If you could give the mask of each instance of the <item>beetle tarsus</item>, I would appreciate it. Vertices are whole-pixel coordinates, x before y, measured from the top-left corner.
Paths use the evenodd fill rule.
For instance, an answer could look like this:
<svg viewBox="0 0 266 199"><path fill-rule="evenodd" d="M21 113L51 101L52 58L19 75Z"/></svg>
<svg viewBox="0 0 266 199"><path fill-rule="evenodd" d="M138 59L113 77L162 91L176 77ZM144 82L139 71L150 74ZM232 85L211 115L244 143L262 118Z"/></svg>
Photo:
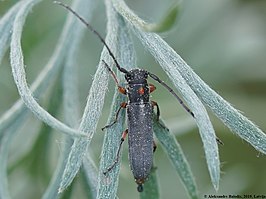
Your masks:
<svg viewBox="0 0 266 199"><path fill-rule="evenodd" d="M122 146L123 143L127 134L128 134L128 129L127 129L123 132L120 142L119 147L117 152L115 161L112 163L113 164L109 166L105 172L102 173L105 175L112 170L117 163L118 163L119 159L120 156L119 156Z"/></svg>
<svg viewBox="0 0 266 199"><path fill-rule="evenodd" d="M116 123L117 123L119 115L120 112L122 108L126 108L127 104L126 102L122 102L119 108L116 113L115 118L115 119L112 123L105 126L100 130L104 131L103 130L112 126Z"/></svg>
<svg viewBox="0 0 266 199"><path fill-rule="evenodd" d="M217 137L216 136L216 140L218 144L223 145L225 144Z"/></svg>

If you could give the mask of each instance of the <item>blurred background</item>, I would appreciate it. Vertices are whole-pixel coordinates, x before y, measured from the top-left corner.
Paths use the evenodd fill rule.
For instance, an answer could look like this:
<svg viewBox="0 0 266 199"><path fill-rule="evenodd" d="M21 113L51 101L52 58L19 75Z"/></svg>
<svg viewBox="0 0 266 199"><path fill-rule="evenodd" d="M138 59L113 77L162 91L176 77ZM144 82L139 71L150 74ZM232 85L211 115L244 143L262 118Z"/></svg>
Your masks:
<svg viewBox="0 0 266 199"><path fill-rule="evenodd" d="M205 82L264 131L266 130L266 2L262 0L200 0L183 0L181 12L175 26L170 31L160 34L193 69ZM210 111L210 116L218 137L225 143L219 147L222 174L218 194L266 194L266 157L233 133L218 120ZM66 11L49 1L43 1L34 8L28 18L24 29L22 42L26 67L28 84L31 84L49 59L58 39L66 17ZM193 121L170 94L158 84L156 92L152 93L152 98L158 102L160 106L162 118L179 141L190 164L198 186L200 196L216 193L211 184L207 168L201 141L196 127ZM40 122L33 115L30 121L22 128L20 133L15 139L10 152L9 188L14 198L40 198L51 177L44 179L29 169L27 164L16 165L21 158L28 154L37 137L36 128L40 126ZM84 108L89 89L99 60L102 45L95 36L88 32L84 37L77 61L77 66L80 72L79 87L80 91L81 111ZM158 172L162 198L187 198L185 190L170 162L159 145L155 155L155 160ZM127 0L127 5L143 18L149 21L156 22L163 18L167 11L175 1L171 0ZM0 66L0 115L10 108L19 97L11 74L8 53ZM135 184L128 165L127 152L127 144L124 144L123 161L121 170L118 194L119 198L133 199L138 197ZM133 34L138 66L153 72L170 85L170 81L150 54L145 50ZM99 123L99 129L92 141L91 147L95 161L98 164L104 134L100 130L106 123L110 108L114 84L110 81L109 91L105 103L103 114ZM51 175L56 165L56 159L60 152L61 138L59 133L53 133L44 144L47 148L42 148L52 160L47 172ZM93 18L92 24L101 34L105 35L106 18L103 2L99 2ZM82 179L78 176L74 186L72 198L86 198L86 193L82 186ZM0 1L0 17L17 1L13 0ZM41 103L44 107L50 99L46 98ZM57 118L63 117L58 113Z"/></svg>

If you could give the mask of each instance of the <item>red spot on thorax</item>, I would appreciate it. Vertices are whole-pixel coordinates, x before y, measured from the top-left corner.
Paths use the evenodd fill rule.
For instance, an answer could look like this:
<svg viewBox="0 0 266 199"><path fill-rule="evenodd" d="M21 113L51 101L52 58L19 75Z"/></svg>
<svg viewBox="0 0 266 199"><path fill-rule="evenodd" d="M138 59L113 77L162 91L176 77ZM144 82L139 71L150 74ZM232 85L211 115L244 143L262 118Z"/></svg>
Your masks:
<svg viewBox="0 0 266 199"><path fill-rule="evenodd" d="M146 92L145 91L143 87L141 87L138 89L138 93L141 95L142 95Z"/></svg>

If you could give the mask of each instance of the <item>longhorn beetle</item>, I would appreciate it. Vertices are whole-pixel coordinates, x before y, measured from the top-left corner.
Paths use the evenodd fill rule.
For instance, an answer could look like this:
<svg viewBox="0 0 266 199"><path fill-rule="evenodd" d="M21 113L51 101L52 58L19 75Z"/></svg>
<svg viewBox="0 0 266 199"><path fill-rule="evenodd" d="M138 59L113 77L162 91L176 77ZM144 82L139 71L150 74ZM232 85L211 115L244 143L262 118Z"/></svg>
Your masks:
<svg viewBox="0 0 266 199"><path fill-rule="evenodd" d="M125 107L127 111L127 120L128 128L123 132L118 151L117 150L116 158L112 165L109 166L104 173L105 175L112 170L114 166L118 163L121 147L127 134L128 134L129 157L130 165L135 181L138 185L137 190L142 193L143 189L143 184L147 178L151 170L153 161L153 153L156 148L155 142L153 140L152 118L153 112L153 108L156 107L157 111L157 116L156 114L157 121L159 121L160 111L158 104L154 101L149 101L150 94L157 88L153 85L147 83L147 78L150 77L159 83L164 87L176 98L186 111L194 117L194 115L191 111L183 102L171 88L154 74L143 69L133 69L129 71L121 67L111 50L101 35L87 22L73 10L68 6L60 2L56 1L54 2L62 6L73 14L91 31L97 36L106 48L113 60L118 70L125 74L125 79L127 83L126 88L120 86L117 78L115 74L104 60L102 60L105 66L112 76L120 93L128 96L128 102L123 102L116 113L115 120L110 124L105 126L102 130L106 128L110 127L116 123L120 112Z"/></svg>

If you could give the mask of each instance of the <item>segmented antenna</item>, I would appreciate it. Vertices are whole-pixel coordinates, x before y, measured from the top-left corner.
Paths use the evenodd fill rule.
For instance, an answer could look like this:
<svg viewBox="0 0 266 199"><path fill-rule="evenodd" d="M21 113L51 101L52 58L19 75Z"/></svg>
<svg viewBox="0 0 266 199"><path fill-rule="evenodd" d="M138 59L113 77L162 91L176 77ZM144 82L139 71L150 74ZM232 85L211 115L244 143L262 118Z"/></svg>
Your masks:
<svg viewBox="0 0 266 199"><path fill-rule="evenodd" d="M55 1L53 2L63 7L67 10L69 11L79 19L89 30L97 36L104 45L108 51L110 56L111 56L115 63L115 64L119 71L125 73L125 74L129 72L128 71L120 66L114 55L109 47L102 36L83 18L80 15L67 5L59 1Z"/></svg>

